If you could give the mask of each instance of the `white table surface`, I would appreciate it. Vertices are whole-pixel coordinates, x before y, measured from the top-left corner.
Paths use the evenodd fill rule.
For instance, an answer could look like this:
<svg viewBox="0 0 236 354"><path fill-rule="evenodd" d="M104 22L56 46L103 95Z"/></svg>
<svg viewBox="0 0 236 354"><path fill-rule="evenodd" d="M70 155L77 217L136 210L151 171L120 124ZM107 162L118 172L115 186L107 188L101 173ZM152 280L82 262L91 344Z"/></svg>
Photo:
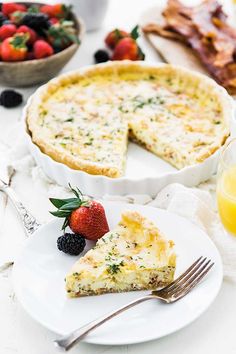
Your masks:
<svg viewBox="0 0 236 354"><path fill-rule="evenodd" d="M89 345L82 343L70 352L84 354L91 353L95 354L104 353L116 354L120 353L141 354L139 353L186 354L210 353L219 354L225 353L230 354L236 354L235 328L236 308L236 286L225 281L216 300L206 313L188 327L176 333L161 339L147 343L137 345L114 347ZM52 343L55 335L44 328L29 317L21 307L14 295L11 280L11 271L0 272L0 354L53 354L57 352ZM158 0L110 0L108 13L102 29L98 31L86 34L81 47L76 55L64 69L64 72L93 62L93 52L98 48L103 47L103 38L108 31L116 26L122 26L126 29L131 29L137 22L140 15L144 9L155 4ZM0 193L0 264L4 261L13 257L21 246L25 237L20 223L11 204L4 195ZM25 204L40 221L44 222L50 219L48 212L49 204L46 195L39 186L33 182L32 178L23 171L19 171L13 176L11 184ZM14 142L11 133L12 129L20 119L22 107L8 110L0 106L0 144L10 148ZM157 55L148 44L141 40L142 47L147 55L147 61L155 61L159 60ZM36 88L20 90L24 95L25 100ZM189 0L186 2L190 4L193 2Z"/></svg>

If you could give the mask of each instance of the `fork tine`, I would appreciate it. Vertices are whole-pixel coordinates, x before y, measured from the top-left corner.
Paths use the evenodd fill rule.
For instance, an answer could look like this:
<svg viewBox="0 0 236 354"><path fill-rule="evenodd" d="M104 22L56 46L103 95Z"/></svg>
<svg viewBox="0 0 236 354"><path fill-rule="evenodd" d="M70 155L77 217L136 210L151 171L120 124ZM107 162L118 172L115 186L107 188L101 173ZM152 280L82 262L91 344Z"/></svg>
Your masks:
<svg viewBox="0 0 236 354"><path fill-rule="evenodd" d="M171 295L177 291L177 290L182 288L189 284L190 281L191 283L191 280L197 277L208 265L211 261L212 260L207 260L207 258L204 258L193 270L189 272L189 274L185 277L183 279L170 289L166 290L168 291L167 294L170 295Z"/></svg>
<svg viewBox="0 0 236 354"><path fill-rule="evenodd" d="M212 263L206 268L205 266L204 269L199 274L193 277L189 280L188 284L177 291L177 293L173 294L174 298L174 302L175 301L181 298L191 291L202 279L209 271L214 265L214 263Z"/></svg>
<svg viewBox="0 0 236 354"><path fill-rule="evenodd" d="M185 276L189 274L194 267L197 266L197 265L202 258L202 256L200 257L182 274L170 284L159 290L157 291L164 291L168 290L181 281Z"/></svg>

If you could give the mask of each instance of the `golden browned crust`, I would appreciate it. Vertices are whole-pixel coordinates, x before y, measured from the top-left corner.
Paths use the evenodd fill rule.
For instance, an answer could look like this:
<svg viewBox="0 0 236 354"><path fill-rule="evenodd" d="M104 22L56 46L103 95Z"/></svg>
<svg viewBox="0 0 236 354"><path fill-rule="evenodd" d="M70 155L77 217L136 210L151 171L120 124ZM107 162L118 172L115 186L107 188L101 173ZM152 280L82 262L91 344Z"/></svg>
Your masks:
<svg viewBox="0 0 236 354"><path fill-rule="evenodd" d="M218 149L222 146L229 135L230 131L230 121L232 114L232 108L230 99L225 90L219 86L211 79L201 74L191 72L192 71L166 64L161 64L154 66L141 64L128 61L121 62L112 62L82 69L62 75L52 80L47 84L41 87L34 95L28 107L26 120L29 134L30 134L34 143L40 148L42 152L46 154L56 161L64 164L73 169L80 170L95 175L102 175L114 178L122 176L123 171L110 165L105 166L96 162L90 162L78 156L73 156L67 151L58 149L41 137L40 133L40 129L37 122L40 105L53 93L60 87L76 82L83 78L98 75L106 75L111 74L115 77L119 73L138 73L140 77L144 74L154 75L160 73L164 74L168 77L183 77L186 83L195 90L197 88L199 92L209 92L215 99L219 101L221 105L224 122L221 133L221 142L212 147L209 147L202 155L197 157L196 161L202 162L205 159L213 154Z"/></svg>
<svg viewBox="0 0 236 354"><path fill-rule="evenodd" d="M82 293L69 291L69 293L67 290L68 297L73 298L79 297L94 296L110 293L121 293L133 291L155 290L157 290L159 288L161 288L168 285L169 283L170 282L155 281L151 284L148 285L150 286L142 287L134 287L131 289L129 288L121 290L113 289L114 290L109 289L109 290L105 288L101 288L96 291L87 291ZM175 271L175 267L172 267L168 266L169 270L169 273L173 273L173 275Z"/></svg>
<svg viewBox="0 0 236 354"><path fill-rule="evenodd" d="M168 285L168 283L158 282L157 283L152 285L153 286L146 287L142 287L135 289L125 289L121 291L113 290L108 290L104 288L105 289L99 289L99 291L91 291L84 293L72 293L74 292L68 293L68 297L73 298L79 297L94 296L112 293L121 293L133 291L155 290L157 289Z"/></svg>

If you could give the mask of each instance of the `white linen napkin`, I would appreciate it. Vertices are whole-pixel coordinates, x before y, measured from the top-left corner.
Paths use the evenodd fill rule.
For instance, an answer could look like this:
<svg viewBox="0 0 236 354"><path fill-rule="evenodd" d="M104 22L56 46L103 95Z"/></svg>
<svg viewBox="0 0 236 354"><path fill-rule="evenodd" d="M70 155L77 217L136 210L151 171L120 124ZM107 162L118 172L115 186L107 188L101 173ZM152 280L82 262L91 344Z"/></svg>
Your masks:
<svg viewBox="0 0 236 354"><path fill-rule="evenodd" d="M229 236L224 230L220 222L215 203L215 182L214 178L209 181L200 185L198 188L188 188L180 184L175 183L169 185L159 192L157 196L153 199L148 195L139 195L113 196L105 195L103 200L118 201L147 205L164 209L185 217L205 231L215 244L219 251L222 257L224 268L224 273L225 279L236 282L236 237ZM61 197L67 196L70 194L68 190L56 184L46 176L40 167L36 166L34 161L25 146L24 142L18 140L13 147L10 148L0 145L0 161L1 177L3 173L7 174L11 174L13 169L19 174L30 174L34 183L38 190L44 194L46 199L48 196ZM3 165L6 167L4 172Z"/></svg>

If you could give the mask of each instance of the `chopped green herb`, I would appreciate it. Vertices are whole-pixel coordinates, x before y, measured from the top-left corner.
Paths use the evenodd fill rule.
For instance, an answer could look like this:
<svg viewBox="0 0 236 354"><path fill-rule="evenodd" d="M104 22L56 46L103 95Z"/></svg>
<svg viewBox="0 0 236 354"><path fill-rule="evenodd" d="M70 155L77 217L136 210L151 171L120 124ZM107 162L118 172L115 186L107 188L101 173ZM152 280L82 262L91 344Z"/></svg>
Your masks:
<svg viewBox="0 0 236 354"><path fill-rule="evenodd" d="M42 112L41 110L41 115L43 116L47 115L48 111L47 110L43 110Z"/></svg>
<svg viewBox="0 0 236 354"><path fill-rule="evenodd" d="M120 267L124 265L124 262L122 261L118 264L114 264L116 263L110 264L108 265L108 269L107 269L110 274L118 274L116 273L120 272Z"/></svg>
<svg viewBox="0 0 236 354"><path fill-rule="evenodd" d="M86 144L84 145L92 145L93 143L94 138L91 137L89 141L84 143Z"/></svg>
<svg viewBox="0 0 236 354"><path fill-rule="evenodd" d="M123 108L123 106L119 106L118 109L120 111L123 113L127 113L130 111L128 110Z"/></svg>
<svg viewBox="0 0 236 354"><path fill-rule="evenodd" d="M155 80L155 76L153 75L149 75L149 80Z"/></svg>

